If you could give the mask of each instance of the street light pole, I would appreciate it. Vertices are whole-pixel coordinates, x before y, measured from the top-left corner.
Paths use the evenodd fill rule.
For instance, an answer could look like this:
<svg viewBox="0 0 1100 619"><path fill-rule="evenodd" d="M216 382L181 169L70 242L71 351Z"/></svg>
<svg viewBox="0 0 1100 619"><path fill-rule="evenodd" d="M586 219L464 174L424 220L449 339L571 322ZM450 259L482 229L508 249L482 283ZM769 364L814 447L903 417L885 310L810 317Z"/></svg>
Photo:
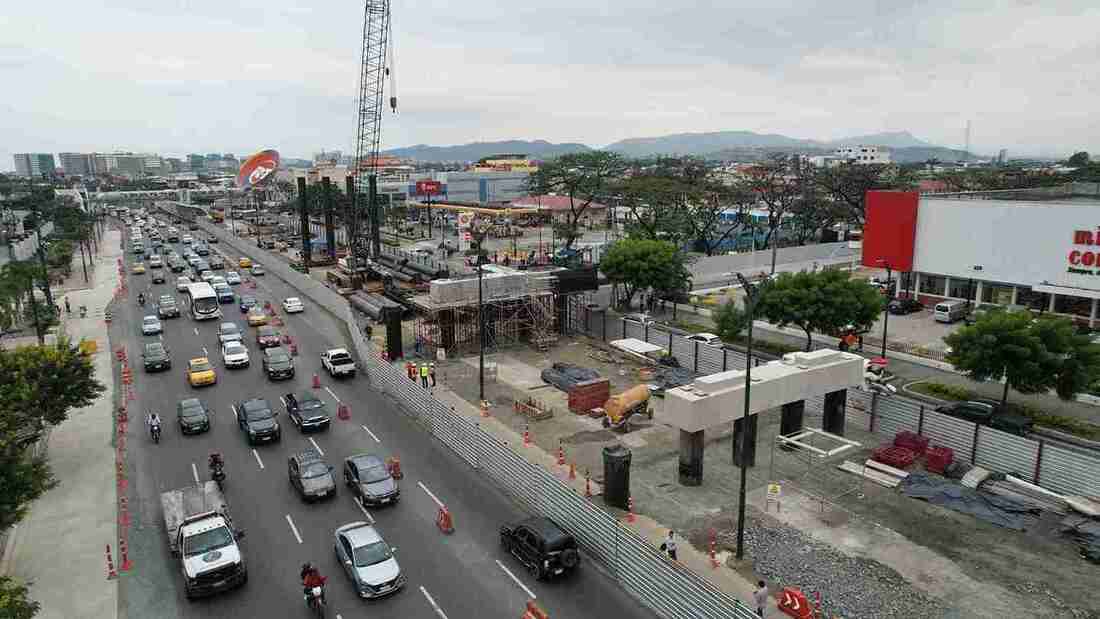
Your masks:
<svg viewBox="0 0 1100 619"><path fill-rule="evenodd" d="M881 353L881 358L886 359L887 343L887 334L889 311L889 303L893 296L891 288L892 284L891 267L888 261L880 258L879 262L885 265L887 272L887 283L888 297L884 312L884 320Z"/></svg>
<svg viewBox="0 0 1100 619"><path fill-rule="evenodd" d="M482 261L481 246L479 242L476 263L478 282L478 325L479 347L479 402L485 401L484 382L484 375L485 357L484 352L485 342L484 327L483 304L482 271Z"/></svg>
<svg viewBox="0 0 1100 619"><path fill-rule="evenodd" d="M751 371L753 363L752 356L752 334L754 310L756 298L756 288L740 273L735 274L746 294L747 322L745 380L745 391L742 421L742 428L737 440L734 444L735 453L739 454L741 461L739 465L740 478L736 556L739 561L744 558L744 533L746 513L747 465L745 461L746 457L746 437L748 433L750 406Z"/></svg>

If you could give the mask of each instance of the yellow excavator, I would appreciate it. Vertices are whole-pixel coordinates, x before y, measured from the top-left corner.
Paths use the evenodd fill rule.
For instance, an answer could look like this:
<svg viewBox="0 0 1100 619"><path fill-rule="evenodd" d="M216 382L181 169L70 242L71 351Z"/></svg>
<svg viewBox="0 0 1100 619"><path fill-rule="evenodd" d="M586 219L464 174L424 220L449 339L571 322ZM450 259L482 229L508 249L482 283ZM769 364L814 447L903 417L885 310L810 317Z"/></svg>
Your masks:
<svg viewBox="0 0 1100 619"><path fill-rule="evenodd" d="M630 419L636 415L641 415L652 421L653 411L649 407L650 391L648 386L644 384L639 384L621 393L612 395L604 405L605 415L602 420L603 427L613 429L620 429L625 432L630 431Z"/></svg>

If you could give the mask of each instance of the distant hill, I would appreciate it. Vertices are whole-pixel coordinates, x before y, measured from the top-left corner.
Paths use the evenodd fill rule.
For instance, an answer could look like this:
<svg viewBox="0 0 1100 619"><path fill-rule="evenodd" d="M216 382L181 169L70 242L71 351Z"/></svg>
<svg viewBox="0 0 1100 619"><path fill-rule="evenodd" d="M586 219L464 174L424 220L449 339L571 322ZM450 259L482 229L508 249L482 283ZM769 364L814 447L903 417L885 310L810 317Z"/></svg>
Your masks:
<svg viewBox="0 0 1100 619"><path fill-rule="evenodd" d="M935 159L945 163L969 160L975 157L973 153L968 154L965 150L948 148L936 146L923 147L891 148L891 159L897 163L920 163Z"/></svg>
<svg viewBox="0 0 1100 619"><path fill-rule="evenodd" d="M485 157L501 154L525 154L534 159L546 159L565 154L592 150L589 146L577 143L553 143L542 140L529 141L519 140L493 142L479 142L449 146L418 145L384 151L383 154L429 162L441 162L446 161L467 162L476 161Z"/></svg>
<svg viewBox="0 0 1100 619"><path fill-rule="evenodd" d="M722 153L742 153L758 151L766 152L792 150L809 153L825 153L841 146L862 144L882 146L892 149L923 148L940 148L916 138L906 131L879 133L852 137L831 141L823 141L793 138L777 134L760 134L749 131L724 131L720 132L675 134L645 138L631 138L608 145L605 149L633 157L652 155L702 155L711 156Z"/></svg>
<svg viewBox="0 0 1100 619"><path fill-rule="evenodd" d="M906 130L898 132L888 132L845 138L827 143L834 147L856 145L869 145L884 146L892 149L922 147L939 148L934 145L916 138Z"/></svg>

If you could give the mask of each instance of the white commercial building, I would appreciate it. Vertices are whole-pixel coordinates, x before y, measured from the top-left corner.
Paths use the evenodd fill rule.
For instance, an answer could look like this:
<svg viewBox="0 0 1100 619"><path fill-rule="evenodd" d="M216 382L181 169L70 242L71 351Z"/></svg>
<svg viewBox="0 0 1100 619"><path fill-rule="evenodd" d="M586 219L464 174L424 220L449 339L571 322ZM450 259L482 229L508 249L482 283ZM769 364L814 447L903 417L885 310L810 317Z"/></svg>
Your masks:
<svg viewBox="0 0 1100 619"><path fill-rule="evenodd" d="M887 164L891 163L891 158L889 150L883 147L867 145L856 145L838 148L835 152L835 157L848 162L859 164Z"/></svg>

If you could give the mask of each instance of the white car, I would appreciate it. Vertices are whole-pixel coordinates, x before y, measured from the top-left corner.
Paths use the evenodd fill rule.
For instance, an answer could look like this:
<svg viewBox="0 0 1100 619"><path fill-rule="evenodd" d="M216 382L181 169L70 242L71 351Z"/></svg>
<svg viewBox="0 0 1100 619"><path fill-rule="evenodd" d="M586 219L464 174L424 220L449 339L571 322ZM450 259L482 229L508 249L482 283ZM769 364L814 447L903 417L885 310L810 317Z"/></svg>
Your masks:
<svg viewBox="0 0 1100 619"><path fill-rule="evenodd" d="M704 345L715 347L721 347L723 343L718 335L704 332L702 333L697 333L687 337L686 339L690 341L697 342Z"/></svg>
<svg viewBox="0 0 1100 619"><path fill-rule="evenodd" d="M162 324L157 316L150 315L144 317L142 323L142 331L143 335L155 335L163 332Z"/></svg>
<svg viewBox="0 0 1100 619"><path fill-rule="evenodd" d="M263 265L255 264L250 269L252 276L260 276L264 275L264 270L262 266Z"/></svg>
<svg viewBox="0 0 1100 619"><path fill-rule="evenodd" d="M212 271L208 270L203 270L200 274L200 279L204 282L210 283L215 276Z"/></svg>
<svg viewBox="0 0 1100 619"><path fill-rule="evenodd" d="M222 347L222 355L224 366L228 368L249 367L250 361L248 350L242 342L238 340L231 340L224 343Z"/></svg>
<svg viewBox="0 0 1100 619"><path fill-rule="evenodd" d="M299 313L304 311L304 306L301 300L296 297L285 298L282 304L283 308L286 313Z"/></svg>
<svg viewBox="0 0 1100 619"><path fill-rule="evenodd" d="M192 282L188 276L178 276L176 282L176 287L177 291L182 292L186 292L188 288Z"/></svg>
<svg viewBox="0 0 1100 619"><path fill-rule="evenodd" d="M228 285L228 281L224 277L218 276L213 276L209 282L212 286L216 287L219 285Z"/></svg>
<svg viewBox="0 0 1100 619"><path fill-rule="evenodd" d="M193 239L191 235L184 235L181 240L182 243L186 245L190 245L193 241Z"/></svg>
<svg viewBox="0 0 1100 619"><path fill-rule="evenodd" d="M228 284L233 285L237 285L241 283L241 279L240 274L235 271L227 271L225 274L225 279Z"/></svg>

